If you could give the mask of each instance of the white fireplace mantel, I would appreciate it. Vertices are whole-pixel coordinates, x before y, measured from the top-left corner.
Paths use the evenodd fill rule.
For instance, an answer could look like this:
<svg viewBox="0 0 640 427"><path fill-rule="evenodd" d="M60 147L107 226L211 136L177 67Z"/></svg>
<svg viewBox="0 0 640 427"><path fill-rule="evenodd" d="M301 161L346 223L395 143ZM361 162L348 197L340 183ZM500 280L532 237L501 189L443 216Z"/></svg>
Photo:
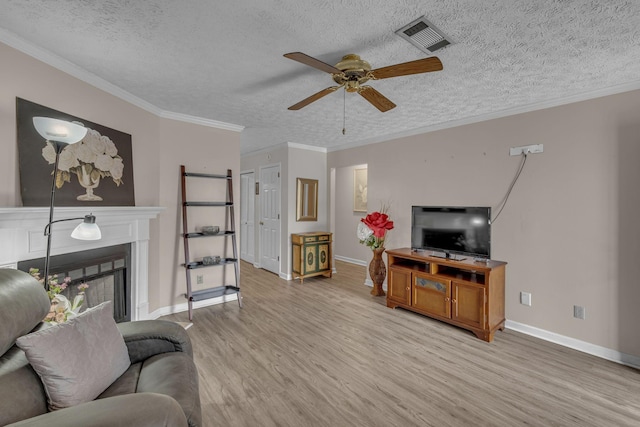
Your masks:
<svg viewBox="0 0 640 427"><path fill-rule="evenodd" d="M149 317L148 288L149 225L151 219L155 219L165 208L159 207L81 207L55 207L54 220L70 218L81 218L90 213L96 216L96 222L102 231L102 239L97 241L82 241L71 238L70 234L82 220L57 223L52 226L51 256L129 243L131 244L132 283L131 290L132 320L142 320ZM47 240L43 232L49 218L49 207L16 207L14 208L0 208L0 267L16 268L19 261L46 257Z"/></svg>

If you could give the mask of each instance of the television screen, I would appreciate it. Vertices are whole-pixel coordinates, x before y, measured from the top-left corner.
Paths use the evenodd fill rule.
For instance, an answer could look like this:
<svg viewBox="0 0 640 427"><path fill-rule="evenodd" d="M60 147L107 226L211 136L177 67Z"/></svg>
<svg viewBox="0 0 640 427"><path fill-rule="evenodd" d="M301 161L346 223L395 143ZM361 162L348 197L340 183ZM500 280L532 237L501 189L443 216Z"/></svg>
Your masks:
<svg viewBox="0 0 640 427"><path fill-rule="evenodd" d="M451 254L462 254L473 256L490 258L490 229L491 207L446 207L412 206L412 215L411 244L413 250L427 250L444 253L447 257Z"/></svg>

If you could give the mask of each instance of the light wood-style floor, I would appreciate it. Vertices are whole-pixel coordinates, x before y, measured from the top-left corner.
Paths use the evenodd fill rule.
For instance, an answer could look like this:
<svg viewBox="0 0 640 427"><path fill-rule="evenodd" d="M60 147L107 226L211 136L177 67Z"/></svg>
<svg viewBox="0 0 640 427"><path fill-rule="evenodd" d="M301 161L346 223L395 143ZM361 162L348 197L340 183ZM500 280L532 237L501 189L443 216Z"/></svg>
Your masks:
<svg viewBox="0 0 640 427"><path fill-rule="evenodd" d="M203 417L207 426L596 426L640 426L640 371L511 331L498 332L493 343L482 342L468 332L404 310L386 308L384 297L372 297L364 284L365 268L342 262L336 262L337 273L331 278L313 278L288 282L243 262L240 270L244 309L234 302L196 310L190 330L199 371ZM165 317L170 320L187 321L186 313Z"/></svg>

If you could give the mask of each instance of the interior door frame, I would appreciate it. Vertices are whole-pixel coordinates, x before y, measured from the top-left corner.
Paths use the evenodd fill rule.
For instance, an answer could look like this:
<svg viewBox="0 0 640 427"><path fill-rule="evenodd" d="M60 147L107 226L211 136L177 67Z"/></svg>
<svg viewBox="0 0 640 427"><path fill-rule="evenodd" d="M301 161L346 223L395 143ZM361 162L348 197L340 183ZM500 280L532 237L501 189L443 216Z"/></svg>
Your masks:
<svg viewBox="0 0 640 427"><path fill-rule="evenodd" d="M242 222L243 218L242 214L245 208L246 210L247 218L252 218L253 230L253 234L247 237L247 241L251 240L253 244L253 252L249 254L245 251L245 258L242 258L243 250L241 245L240 251L241 259L256 265L256 244L257 240L256 233L256 211L255 207L256 205L255 200L256 196L255 192L256 174L255 169L248 169L250 170L241 171L240 175L241 179L241 191L243 188L243 176L248 175L252 175L253 179L253 185L246 189L247 193L247 201L251 196L253 199L252 210L242 205L240 207L241 218L240 231L242 233L244 228ZM241 202L246 201L241 193ZM240 242L244 241L244 236L241 235Z"/></svg>

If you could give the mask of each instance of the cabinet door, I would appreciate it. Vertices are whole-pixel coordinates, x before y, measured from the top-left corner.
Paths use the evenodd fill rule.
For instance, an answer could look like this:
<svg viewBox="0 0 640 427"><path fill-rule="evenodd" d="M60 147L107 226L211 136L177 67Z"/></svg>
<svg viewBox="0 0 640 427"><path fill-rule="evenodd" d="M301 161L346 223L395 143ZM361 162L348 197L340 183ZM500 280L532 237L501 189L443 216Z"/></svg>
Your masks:
<svg viewBox="0 0 640 427"><path fill-rule="evenodd" d="M307 274L314 273L318 270L317 258L318 246L315 244L305 244L304 249L305 256L304 261L304 265L303 274Z"/></svg>
<svg viewBox="0 0 640 427"><path fill-rule="evenodd" d="M411 294L410 290L411 284L411 271L409 270L397 268L391 266L389 270L389 275L387 283L388 284L387 295L387 299L396 303L409 306L411 303Z"/></svg>
<svg viewBox="0 0 640 427"><path fill-rule="evenodd" d="M446 279L436 278L426 273L416 272L413 275L412 292L412 307L422 310L428 313L447 318L451 318L451 281Z"/></svg>
<svg viewBox="0 0 640 427"><path fill-rule="evenodd" d="M453 282L453 292L452 303L453 311L452 318L458 321L477 328L485 329L485 287L481 285L470 283Z"/></svg>
<svg viewBox="0 0 640 427"><path fill-rule="evenodd" d="M318 245L318 271L325 271L330 269L330 260L329 245L324 243Z"/></svg>

